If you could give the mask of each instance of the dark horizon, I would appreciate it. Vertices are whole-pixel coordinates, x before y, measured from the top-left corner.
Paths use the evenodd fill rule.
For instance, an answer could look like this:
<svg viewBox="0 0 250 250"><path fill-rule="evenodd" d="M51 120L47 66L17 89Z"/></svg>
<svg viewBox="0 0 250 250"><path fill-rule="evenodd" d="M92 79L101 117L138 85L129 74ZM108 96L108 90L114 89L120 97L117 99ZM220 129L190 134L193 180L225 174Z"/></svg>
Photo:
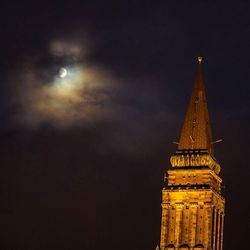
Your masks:
<svg viewBox="0 0 250 250"><path fill-rule="evenodd" d="M203 73L214 140L223 139L222 143L215 144L215 155L222 168L221 175L225 189L226 206L224 250L247 248L248 244L248 232L250 228L248 217L249 203L247 199L249 170L248 163L249 150L250 90L249 78L250 5L248 1L211 2L205 1L194 1L173 3L168 1L109 1L93 0L76 4L67 2L3 3L1 10L1 40L0 131L1 162L0 173L0 248L6 250L82 249L87 250L106 249L135 250L154 249L160 240L161 206L161 190L164 184L164 174L170 166L169 159L177 147L172 142L178 140L197 70L197 56L203 55Z"/></svg>

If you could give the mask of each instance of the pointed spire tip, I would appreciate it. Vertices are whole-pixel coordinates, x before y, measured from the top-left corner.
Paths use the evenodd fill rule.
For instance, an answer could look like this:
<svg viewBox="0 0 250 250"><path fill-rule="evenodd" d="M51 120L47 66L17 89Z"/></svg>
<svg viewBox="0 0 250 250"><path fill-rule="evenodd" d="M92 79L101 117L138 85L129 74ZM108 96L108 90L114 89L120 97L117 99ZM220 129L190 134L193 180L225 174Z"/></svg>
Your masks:
<svg viewBox="0 0 250 250"><path fill-rule="evenodd" d="M198 63L201 64L203 60L203 57L202 56L198 56L197 60L198 58Z"/></svg>

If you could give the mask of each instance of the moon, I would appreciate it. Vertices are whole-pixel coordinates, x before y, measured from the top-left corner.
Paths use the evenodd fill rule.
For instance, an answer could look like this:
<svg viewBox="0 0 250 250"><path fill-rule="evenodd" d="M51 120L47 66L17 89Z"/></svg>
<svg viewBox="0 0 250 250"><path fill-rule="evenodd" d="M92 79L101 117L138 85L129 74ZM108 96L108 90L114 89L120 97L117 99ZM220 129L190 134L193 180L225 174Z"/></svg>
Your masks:
<svg viewBox="0 0 250 250"><path fill-rule="evenodd" d="M65 68L61 68L59 71L59 77L61 78L65 78L67 75L67 70Z"/></svg>

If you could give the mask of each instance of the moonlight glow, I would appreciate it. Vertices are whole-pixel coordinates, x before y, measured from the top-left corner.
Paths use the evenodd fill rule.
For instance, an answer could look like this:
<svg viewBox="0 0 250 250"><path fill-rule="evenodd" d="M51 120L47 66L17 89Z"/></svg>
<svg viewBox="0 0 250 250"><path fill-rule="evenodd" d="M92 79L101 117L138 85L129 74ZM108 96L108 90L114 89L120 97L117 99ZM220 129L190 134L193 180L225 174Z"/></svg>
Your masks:
<svg viewBox="0 0 250 250"><path fill-rule="evenodd" d="M34 126L47 122L59 127L66 127L78 124L86 124L92 121L98 120L108 114L109 110L105 104L109 96L110 89L113 84L113 77L111 77L100 68L92 66L84 66L81 64L72 64L61 68L51 79L48 83L44 78L38 76L35 69L24 75L22 89L20 89L20 99L23 110L23 120L28 124Z"/></svg>
<svg viewBox="0 0 250 250"><path fill-rule="evenodd" d="M65 78L66 77L68 72L67 71L65 68L61 68L59 72L59 77L61 78Z"/></svg>
<svg viewBox="0 0 250 250"><path fill-rule="evenodd" d="M50 52L55 60L52 66L45 69L35 64L26 72L21 72L22 85L18 91L22 113L21 122L30 126L38 126L44 123L49 123L57 127L66 127L78 125L84 125L103 118L110 115L111 111L108 101L110 97L114 82L114 77L98 66L92 65L82 58L82 47L76 43L69 43L63 41L51 44Z"/></svg>

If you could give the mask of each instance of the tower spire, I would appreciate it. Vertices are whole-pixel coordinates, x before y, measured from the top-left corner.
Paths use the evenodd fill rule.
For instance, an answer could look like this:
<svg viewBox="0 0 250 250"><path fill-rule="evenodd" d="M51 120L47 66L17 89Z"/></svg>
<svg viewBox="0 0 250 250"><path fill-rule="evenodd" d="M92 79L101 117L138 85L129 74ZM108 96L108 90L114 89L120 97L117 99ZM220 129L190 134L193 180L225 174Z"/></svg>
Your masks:
<svg viewBox="0 0 250 250"><path fill-rule="evenodd" d="M203 59L200 55L197 59L198 61L198 69L194 85L188 107L181 133L180 139L178 147L178 150L206 150L209 154L213 155L212 136L211 128L208 110L205 91L203 80L202 67L202 63Z"/></svg>
<svg viewBox="0 0 250 250"><path fill-rule="evenodd" d="M167 172L165 184L162 191L162 216L160 246L160 250L171 249L196 249L203 250L207 249L214 250L223 250L223 244L225 200L221 193L221 186L222 180L219 176L220 166L213 155L213 150L211 140L211 129L202 75L202 58L198 56L198 70L191 97L183 126L177 151L171 156L170 160L172 167Z"/></svg>

